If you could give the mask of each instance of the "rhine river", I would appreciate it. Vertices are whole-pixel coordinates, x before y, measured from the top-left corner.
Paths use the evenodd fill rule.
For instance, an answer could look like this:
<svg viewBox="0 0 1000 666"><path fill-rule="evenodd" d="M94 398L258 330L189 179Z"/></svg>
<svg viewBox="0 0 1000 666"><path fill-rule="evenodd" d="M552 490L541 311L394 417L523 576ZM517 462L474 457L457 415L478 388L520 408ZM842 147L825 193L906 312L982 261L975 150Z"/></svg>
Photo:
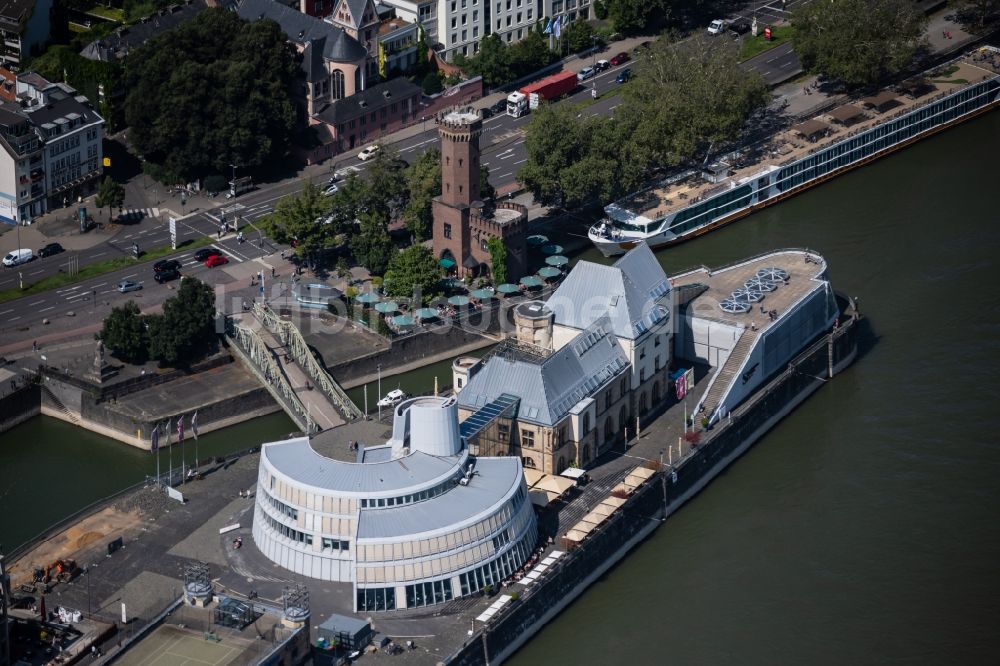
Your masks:
<svg viewBox="0 0 1000 666"><path fill-rule="evenodd" d="M509 662L518 666L546 664L996 664L1000 648L1000 418L1000 281L997 277L1000 228L997 204L1000 113L994 112L709 235L658 254L668 274L695 264L717 265L778 247L807 247L826 256L835 288L857 297L874 330L857 363L807 401L530 642ZM151 456L50 419L36 419L0 437L0 541L10 548L85 504L139 480L154 467ZM211 452L240 449L282 436L294 427L279 414L201 438ZM430 390L435 373L443 385L451 382L447 363L383 382L383 389ZM602 260L593 250L582 258Z"/></svg>

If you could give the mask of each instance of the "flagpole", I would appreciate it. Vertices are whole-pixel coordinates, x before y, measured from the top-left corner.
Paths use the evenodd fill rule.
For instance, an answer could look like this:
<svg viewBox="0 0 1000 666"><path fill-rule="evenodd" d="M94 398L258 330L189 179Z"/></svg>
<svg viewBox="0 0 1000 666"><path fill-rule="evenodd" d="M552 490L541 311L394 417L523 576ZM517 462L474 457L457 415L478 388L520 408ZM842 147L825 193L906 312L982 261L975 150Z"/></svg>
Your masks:
<svg viewBox="0 0 1000 666"><path fill-rule="evenodd" d="M194 463L194 467L197 471L199 461L197 425L197 418L198 412L196 411L192 418L191 425L192 433L195 439L196 453L196 457Z"/></svg>
<svg viewBox="0 0 1000 666"><path fill-rule="evenodd" d="M161 485L162 481L160 475L160 458L159 449L160 451L159 442L159 432L160 424L158 423L155 425L157 442L156 459L156 463L157 485Z"/></svg>
<svg viewBox="0 0 1000 666"><path fill-rule="evenodd" d="M168 486L172 488L172 448L170 440L173 425L172 423L172 419L168 419L168 426L166 436L166 442L168 449Z"/></svg>

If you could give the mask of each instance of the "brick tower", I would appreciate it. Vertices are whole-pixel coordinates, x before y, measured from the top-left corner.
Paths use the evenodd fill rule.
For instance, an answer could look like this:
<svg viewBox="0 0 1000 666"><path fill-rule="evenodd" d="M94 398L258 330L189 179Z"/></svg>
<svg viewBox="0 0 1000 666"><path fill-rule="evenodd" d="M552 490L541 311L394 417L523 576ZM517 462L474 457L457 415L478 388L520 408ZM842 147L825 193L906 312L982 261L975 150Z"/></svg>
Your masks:
<svg viewBox="0 0 1000 666"><path fill-rule="evenodd" d="M492 271L492 261L486 244L490 237L500 237L506 245L508 252L507 265L508 279L518 279L523 273L526 253L527 210L518 204L503 203L487 215L480 197L480 154L479 139L482 133L482 119L474 110L447 112L437 117L441 148L442 192L433 202L433 247L435 255L445 266L450 260L455 262L454 270L460 275L477 275Z"/></svg>

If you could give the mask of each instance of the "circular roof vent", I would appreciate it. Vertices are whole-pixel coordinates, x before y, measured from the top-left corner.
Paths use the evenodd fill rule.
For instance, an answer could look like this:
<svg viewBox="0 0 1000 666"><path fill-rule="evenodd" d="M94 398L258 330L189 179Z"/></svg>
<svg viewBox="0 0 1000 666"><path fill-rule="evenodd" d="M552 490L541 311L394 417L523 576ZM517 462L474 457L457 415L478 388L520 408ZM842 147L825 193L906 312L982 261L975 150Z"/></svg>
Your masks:
<svg viewBox="0 0 1000 666"><path fill-rule="evenodd" d="M720 308L725 312L733 314L741 314L749 312L751 308L749 302L742 302L730 298L720 302Z"/></svg>
<svg viewBox="0 0 1000 666"><path fill-rule="evenodd" d="M761 277L753 277L744 283L745 288L753 291L772 292L777 289L778 283Z"/></svg>
<svg viewBox="0 0 1000 666"><path fill-rule="evenodd" d="M732 293L732 300L740 302L754 303L762 301L764 297L764 295L762 291L743 288L744 289L738 289Z"/></svg>
<svg viewBox="0 0 1000 666"><path fill-rule="evenodd" d="M777 267L769 267L758 270L756 274L757 277L776 282L782 282L788 279L789 275L788 272L781 268Z"/></svg>

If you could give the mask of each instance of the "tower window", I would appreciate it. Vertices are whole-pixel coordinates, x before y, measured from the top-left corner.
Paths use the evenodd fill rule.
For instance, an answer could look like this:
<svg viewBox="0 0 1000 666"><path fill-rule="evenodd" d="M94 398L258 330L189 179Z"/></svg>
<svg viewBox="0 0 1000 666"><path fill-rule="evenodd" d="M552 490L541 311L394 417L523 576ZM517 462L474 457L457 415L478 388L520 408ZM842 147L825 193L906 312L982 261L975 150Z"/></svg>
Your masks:
<svg viewBox="0 0 1000 666"><path fill-rule="evenodd" d="M446 166L449 166L450 164L450 157L446 156L445 161L446 159Z"/></svg>
<svg viewBox="0 0 1000 666"><path fill-rule="evenodd" d="M443 224L443 232L444 238L448 239L452 238L452 225L447 223Z"/></svg>
<svg viewBox="0 0 1000 666"><path fill-rule="evenodd" d="M459 167L463 166L463 159L459 157L458 162Z"/></svg>
<svg viewBox="0 0 1000 666"><path fill-rule="evenodd" d="M458 188L459 193L462 193L463 191L463 186L461 185L459 185Z"/></svg>

